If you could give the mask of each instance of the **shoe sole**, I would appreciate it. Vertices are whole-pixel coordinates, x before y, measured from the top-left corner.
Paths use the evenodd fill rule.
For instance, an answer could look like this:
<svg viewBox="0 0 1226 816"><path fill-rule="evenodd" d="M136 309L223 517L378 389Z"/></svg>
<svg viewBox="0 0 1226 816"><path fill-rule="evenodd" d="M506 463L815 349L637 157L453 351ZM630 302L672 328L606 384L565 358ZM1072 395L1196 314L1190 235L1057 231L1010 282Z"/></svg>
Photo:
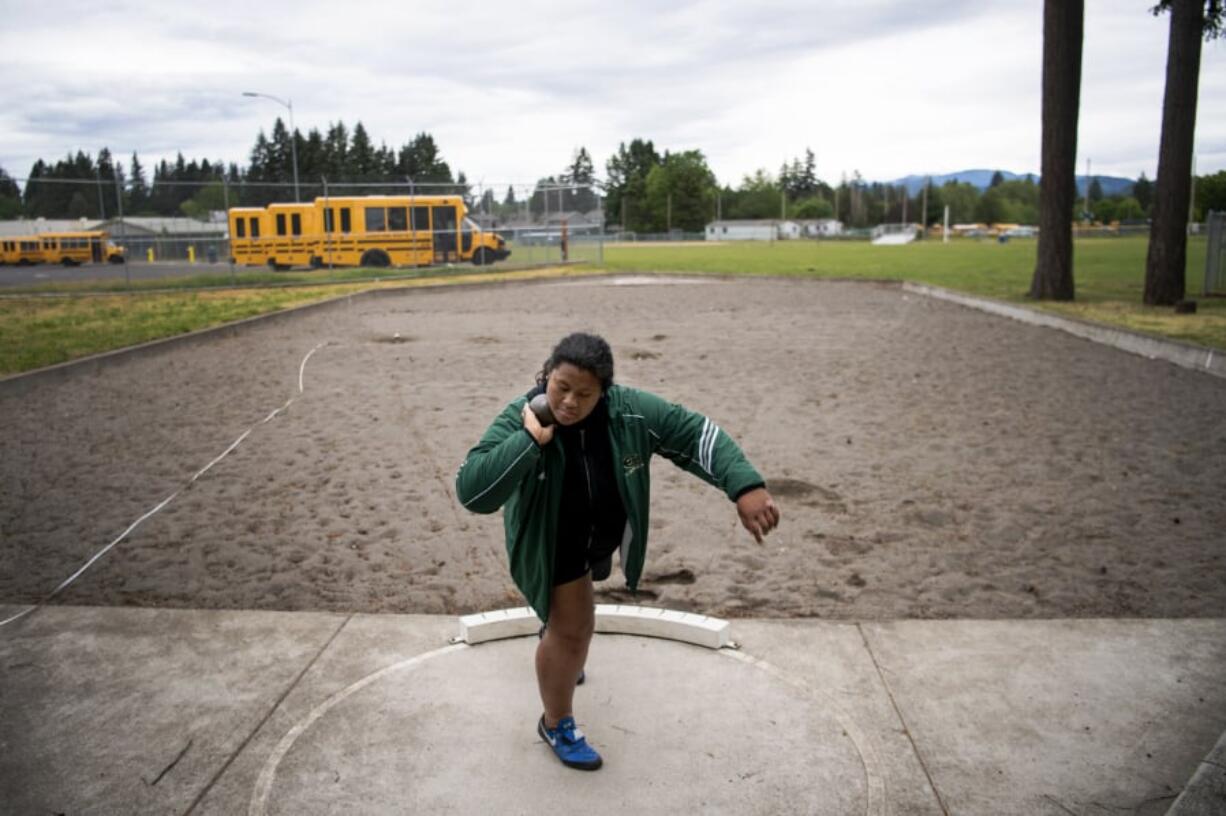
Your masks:
<svg viewBox="0 0 1226 816"><path fill-rule="evenodd" d="M559 755L554 750L545 731L545 727L542 718L538 723L538 734L563 765L571 768L580 770L593 771L598 769L602 766L603 760L599 757L593 762L579 762L566 760Z"/></svg>

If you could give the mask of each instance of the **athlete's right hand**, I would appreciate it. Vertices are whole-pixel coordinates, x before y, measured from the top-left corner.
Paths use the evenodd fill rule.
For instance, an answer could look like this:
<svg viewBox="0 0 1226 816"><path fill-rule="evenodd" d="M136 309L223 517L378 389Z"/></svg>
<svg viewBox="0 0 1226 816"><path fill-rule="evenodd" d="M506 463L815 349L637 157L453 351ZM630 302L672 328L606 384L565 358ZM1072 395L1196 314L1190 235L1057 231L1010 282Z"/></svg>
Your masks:
<svg viewBox="0 0 1226 816"><path fill-rule="evenodd" d="M524 404L522 412L524 427L532 437L536 440L537 444L543 447L549 443L553 437L555 426L542 426L535 414L530 408L528 404Z"/></svg>

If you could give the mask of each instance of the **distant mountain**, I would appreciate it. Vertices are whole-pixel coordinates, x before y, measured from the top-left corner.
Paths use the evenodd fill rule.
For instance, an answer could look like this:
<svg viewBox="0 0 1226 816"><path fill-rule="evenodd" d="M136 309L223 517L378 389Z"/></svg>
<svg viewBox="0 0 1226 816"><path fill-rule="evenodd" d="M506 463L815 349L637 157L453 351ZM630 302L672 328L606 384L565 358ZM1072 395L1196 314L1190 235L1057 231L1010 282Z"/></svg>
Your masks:
<svg viewBox="0 0 1226 816"><path fill-rule="evenodd" d="M989 169L970 169L952 173L930 176L933 186L940 186L950 181L971 184L981 190L987 189L996 171ZM1077 178L1078 195L1085 195L1089 179L1097 178L1105 196L1130 195L1136 180L1120 177L1095 175L1088 177L1080 174ZM906 185L909 194L914 195L921 191L929 176L917 175L911 175L885 183L897 186ZM1007 181L1024 179L1028 176L1000 170L1002 177ZM1039 178L1038 174L1029 174L1036 182Z"/></svg>

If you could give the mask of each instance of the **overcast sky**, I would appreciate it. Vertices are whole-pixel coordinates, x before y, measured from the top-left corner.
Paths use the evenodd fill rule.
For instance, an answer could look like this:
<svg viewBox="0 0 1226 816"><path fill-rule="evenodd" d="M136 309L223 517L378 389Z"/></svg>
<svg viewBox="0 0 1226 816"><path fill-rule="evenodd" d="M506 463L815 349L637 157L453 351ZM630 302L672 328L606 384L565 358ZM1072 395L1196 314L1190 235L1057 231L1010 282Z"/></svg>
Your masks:
<svg viewBox="0 0 1226 816"><path fill-rule="evenodd" d="M397 149L420 131L432 133L451 167L488 186L525 183L562 171L581 144L592 154L599 176L618 143L640 137L653 140L659 151L702 150L721 183L734 185L758 167L775 173L784 161L813 149L819 177L833 183L857 170L870 181L980 167L1037 173L1040 163L1042 0L761 0L755 3L714 0L661 4L636 0L528 0L510 4L281 0L184 4L138 0L3 0L0 68L0 166L16 178L25 178L34 160L107 147L126 165L135 150L146 167L174 154L246 164L257 133L288 112L272 101L242 97L250 90L291 100L298 130L363 122L374 141ZM1169 17L1148 14L1155 0L1086 0L1078 174L1091 158L1093 174L1155 177ZM1226 169L1226 42L1204 44L1196 140L1198 174Z"/></svg>

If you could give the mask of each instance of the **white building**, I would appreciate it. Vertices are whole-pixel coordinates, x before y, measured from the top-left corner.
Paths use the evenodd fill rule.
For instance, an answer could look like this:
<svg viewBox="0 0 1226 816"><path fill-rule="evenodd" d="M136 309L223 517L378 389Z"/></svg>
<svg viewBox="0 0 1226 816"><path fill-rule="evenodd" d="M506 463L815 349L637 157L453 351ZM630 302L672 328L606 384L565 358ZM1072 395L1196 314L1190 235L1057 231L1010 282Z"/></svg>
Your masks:
<svg viewBox="0 0 1226 816"><path fill-rule="evenodd" d="M841 234L843 230L842 223L834 219L790 220L765 219L759 220L720 220L709 223L705 230L706 240L719 241L733 241L754 240L765 241L816 238Z"/></svg>
<svg viewBox="0 0 1226 816"><path fill-rule="evenodd" d="M843 234L843 226L842 222L832 218L821 219L802 220L798 222L801 227L801 236L808 238L815 238L837 236Z"/></svg>
<svg viewBox="0 0 1226 816"><path fill-rule="evenodd" d="M101 228L102 222L96 219L48 219L40 217L33 219L24 219L5 221L0 221L0 236L21 236L39 234L49 232L89 231Z"/></svg>
<svg viewBox="0 0 1226 816"><path fill-rule="evenodd" d="M720 220L709 223L706 227L706 240L715 241L743 241L747 240L770 241L778 239L778 222L774 220Z"/></svg>

